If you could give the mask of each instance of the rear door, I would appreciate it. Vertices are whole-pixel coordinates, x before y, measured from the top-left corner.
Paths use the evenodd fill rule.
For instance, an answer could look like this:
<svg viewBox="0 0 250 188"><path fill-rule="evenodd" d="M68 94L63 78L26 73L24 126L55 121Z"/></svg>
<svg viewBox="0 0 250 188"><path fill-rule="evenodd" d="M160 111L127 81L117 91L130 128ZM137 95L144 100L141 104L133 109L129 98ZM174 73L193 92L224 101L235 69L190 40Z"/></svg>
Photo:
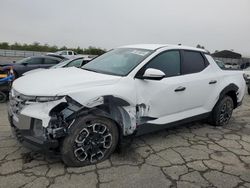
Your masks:
<svg viewBox="0 0 250 188"><path fill-rule="evenodd" d="M44 60L42 57L33 57L28 59L26 60L28 61L23 62L22 67L18 73L20 75L21 75L26 72L32 70L39 68L40 68L40 67Z"/></svg>
<svg viewBox="0 0 250 188"><path fill-rule="evenodd" d="M184 94L182 104L186 107L185 111L191 115L195 115L205 113L211 110L207 105L212 99L211 97L213 92L215 91L215 88L218 81L216 72L214 72L212 66L211 67L203 54L197 51L182 50L182 64L181 69L183 82L182 85L186 88L183 94Z"/></svg>

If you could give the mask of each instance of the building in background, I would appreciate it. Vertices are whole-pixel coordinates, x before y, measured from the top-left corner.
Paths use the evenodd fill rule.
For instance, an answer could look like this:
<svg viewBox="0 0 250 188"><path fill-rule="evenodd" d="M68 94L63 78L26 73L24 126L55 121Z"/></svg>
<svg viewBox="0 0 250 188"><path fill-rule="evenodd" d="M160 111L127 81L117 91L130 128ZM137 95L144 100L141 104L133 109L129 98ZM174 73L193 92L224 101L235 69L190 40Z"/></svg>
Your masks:
<svg viewBox="0 0 250 188"><path fill-rule="evenodd" d="M250 62L250 58L243 58L241 54L228 50L221 50L223 51L219 51L212 54L213 57L217 60L223 61L227 69L228 68L234 68L239 69L239 68L243 69L245 64Z"/></svg>

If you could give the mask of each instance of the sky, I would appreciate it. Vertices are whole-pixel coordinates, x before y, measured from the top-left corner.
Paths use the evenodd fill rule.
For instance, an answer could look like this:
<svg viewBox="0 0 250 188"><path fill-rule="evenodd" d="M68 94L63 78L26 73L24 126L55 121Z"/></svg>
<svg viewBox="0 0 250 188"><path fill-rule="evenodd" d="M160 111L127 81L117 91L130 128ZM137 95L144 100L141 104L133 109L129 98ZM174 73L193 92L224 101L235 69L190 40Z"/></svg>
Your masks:
<svg viewBox="0 0 250 188"><path fill-rule="evenodd" d="M0 0L0 16L1 20L0 29L0 42L18 43L32 43L36 41L45 44L61 46L85 48L89 46L99 47L109 49L124 45L143 43L180 44L191 46L202 45L211 52L226 49L241 53L246 57L250 57L250 0L70 0Z"/></svg>

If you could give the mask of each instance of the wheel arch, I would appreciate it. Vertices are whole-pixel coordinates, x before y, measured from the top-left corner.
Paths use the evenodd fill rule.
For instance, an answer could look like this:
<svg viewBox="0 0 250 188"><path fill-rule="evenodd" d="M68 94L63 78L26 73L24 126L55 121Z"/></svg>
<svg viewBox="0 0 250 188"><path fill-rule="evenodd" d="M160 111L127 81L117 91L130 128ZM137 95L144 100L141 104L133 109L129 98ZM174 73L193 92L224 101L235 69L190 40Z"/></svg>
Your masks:
<svg viewBox="0 0 250 188"><path fill-rule="evenodd" d="M73 119L77 117L86 115L91 114L96 116L103 117L107 118L111 120L117 125L119 132L119 134L126 136L127 135L133 134L136 128L136 110L135 106L130 103L126 100L122 98L111 95L105 95L107 96L98 97L90 101L88 104L91 104L88 106L84 106L84 105L67 118L72 119Z"/></svg>
<svg viewBox="0 0 250 188"><path fill-rule="evenodd" d="M233 100L234 104L234 108L238 107L237 106L237 95L239 88L238 86L232 83L228 85L220 92L220 93L218 101L222 99L223 97L227 95L228 96L230 96Z"/></svg>

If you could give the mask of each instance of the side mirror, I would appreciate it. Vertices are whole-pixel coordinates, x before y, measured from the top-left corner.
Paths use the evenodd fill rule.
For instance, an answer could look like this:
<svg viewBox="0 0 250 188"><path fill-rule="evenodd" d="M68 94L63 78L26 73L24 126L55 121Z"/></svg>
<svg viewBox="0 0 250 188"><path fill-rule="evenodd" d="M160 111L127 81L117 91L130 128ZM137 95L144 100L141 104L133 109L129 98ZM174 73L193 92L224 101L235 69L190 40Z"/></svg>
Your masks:
<svg viewBox="0 0 250 188"><path fill-rule="evenodd" d="M165 73L160 70L152 68L148 68L148 70L147 68L142 78L144 79L159 80L160 80L166 76Z"/></svg>
<svg viewBox="0 0 250 188"><path fill-rule="evenodd" d="M22 65L27 66L28 63L24 62L23 64L22 62Z"/></svg>

